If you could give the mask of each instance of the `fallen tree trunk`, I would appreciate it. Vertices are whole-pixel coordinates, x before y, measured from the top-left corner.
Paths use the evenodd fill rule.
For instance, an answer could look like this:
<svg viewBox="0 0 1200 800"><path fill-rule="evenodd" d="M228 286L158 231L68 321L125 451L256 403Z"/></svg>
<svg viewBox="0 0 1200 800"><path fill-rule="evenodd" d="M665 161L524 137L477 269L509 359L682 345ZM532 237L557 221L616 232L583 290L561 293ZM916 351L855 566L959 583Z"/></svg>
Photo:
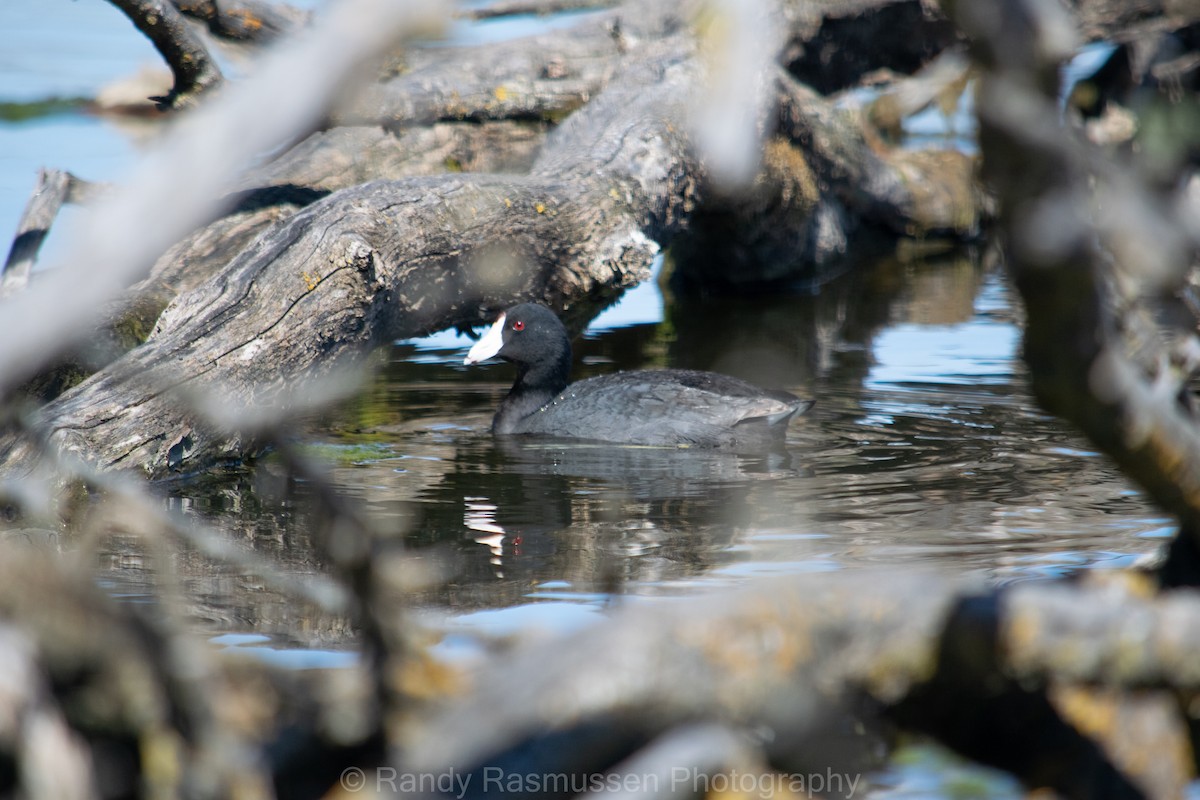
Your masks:
<svg viewBox="0 0 1200 800"><path fill-rule="evenodd" d="M155 478L191 466L192 453L202 462L246 456L246 444L238 436L195 425L184 399L194 386L221 386L226 400L250 406L287 402L288 392L304 379L327 372L341 360L398 337L422 335L449 326L477 323L482 309L503 306L514 296L533 296L558 307L642 280L658 247L651 239L668 239L686 215L699 172L664 118L695 78L696 64L684 54L685 41L677 40L633 68L641 75L620 84L622 91L590 105L588 124L565 126L539 163L551 165L527 177L468 175L363 184L314 203L253 244L215 280L182 297L165 312L151 341L43 410L55 442L88 461L107 467L136 466ZM664 165L648 172L643 163Z"/></svg>

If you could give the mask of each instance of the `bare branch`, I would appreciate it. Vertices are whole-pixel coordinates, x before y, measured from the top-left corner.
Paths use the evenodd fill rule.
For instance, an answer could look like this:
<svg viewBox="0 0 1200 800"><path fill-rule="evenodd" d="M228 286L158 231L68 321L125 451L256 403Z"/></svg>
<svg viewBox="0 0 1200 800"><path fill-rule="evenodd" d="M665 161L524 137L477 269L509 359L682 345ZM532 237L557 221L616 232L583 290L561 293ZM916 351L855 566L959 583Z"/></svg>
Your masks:
<svg viewBox="0 0 1200 800"><path fill-rule="evenodd" d="M519 15L547 15L573 11L584 11L610 8L618 4L613 0L496 0L484 6L475 8L459 9L456 13L457 17L480 20Z"/></svg>
<svg viewBox="0 0 1200 800"><path fill-rule="evenodd" d="M1165 292L1182 281L1191 255L1187 225L1145 179L1132 170L1109 160L1102 151L1062 125L1057 102L1059 65L1077 42L1070 20L1057 4L1014 1L1006 4L960 3L955 13L966 30L976 36L976 59L986 67L978 97L985 176L997 192L1008 262L1027 309L1025 352L1037 398L1046 408L1075 423L1162 507L1179 517L1184 536L1200 536L1200 428L1188 402L1175 393L1164 394L1160 387L1170 386L1170 350L1151 325L1142 322L1141 297Z"/></svg>
<svg viewBox="0 0 1200 800"><path fill-rule="evenodd" d="M151 97L160 110L176 109L193 105L200 94L221 85L223 78L219 68L200 39L188 26L182 15L169 0L109 0L130 18L141 32L149 38L173 72L174 84L169 94L162 97Z"/></svg>
<svg viewBox="0 0 1200 800"><path fill-rule="evenodd" d="M95 195L97 187L67 172L53 169L41 169L38 175L38 181L19 222L17 232L2 271L3 282L0 286L0 298L24 289L27 284L39 251L63 203L79 203Z"/></svg>

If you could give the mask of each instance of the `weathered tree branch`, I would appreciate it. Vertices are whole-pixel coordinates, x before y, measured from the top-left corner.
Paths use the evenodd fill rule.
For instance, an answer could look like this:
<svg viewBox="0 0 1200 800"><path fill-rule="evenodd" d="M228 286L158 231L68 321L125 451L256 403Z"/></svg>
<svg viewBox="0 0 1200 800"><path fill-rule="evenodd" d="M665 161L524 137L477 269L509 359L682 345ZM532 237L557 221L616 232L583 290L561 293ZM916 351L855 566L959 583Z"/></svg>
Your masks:
<svg viewBox="0 0 1200 800"><path fill-rule="evenodd" d="M306 679L194 650L196 644L164 624L139 620L135 606L113 606L90 581L77 581L47 560L5 556L0 614L37 645L38 667L52 678L52 690L38 701L82 747L128 746L182 734L189 746L178 753L180 768L157 778L193 788L214 777L219 785L272 770L277 786L320 797L346 767L395 766L398 770L471 776L465 797L488 796L483 768L512 775L647 773L688 766L704 774L731 768L798 774L829 771L860 775L873 767L892 726L932 733L949 745L1014 773L1031 788L1050 787L1065 797L1173 797L1189 777L1189 765L1166 755L1187 748L1177 719L1159 709L1135 721L1100 696L1093 714L1131 722L1105 729L1080 714L1079 684L1148 693L1196 688L1198 598L1185 595L1138 599L1138 589L1025 584L999 590L934 574L808 575L761 581L733 592L631 605L574 634L517 645L468 673L414 648L414 633L382 590L395 559L354 520L351 508L333 497L327 518L331 563L375 622L362 668ZM251 724L235 713L248 690L270 700ZM195 770L231 745L240 752L216 777ZM96 693L121 700L96 707L80 700ZM673 796L667 781L647 796ZM11 752L11 740L0 729L0 752ZM40 775L34 763L20 760L26 776Z"/></svg>
<svg viewBox="0 0 1200 800"><path fill-rule="evenodd" d="M15 237L2 270L3 281L0 285L0 297L8 296L23 289L27 285L39 251L62 206L68 203L82 203L95 194L97 187L67 172L41 169L38 175L38 180L19 222Z"/></svg>
<svg viewBox="0 0 1200 800"><path fill-rule="evenodd" d="M534 773L607 771L623 749L636 748L701 720L743 730L770 729L771 737L753 742L771 768L788 774L826 766L835 771L860 769L889 719L933 734L974 757L1012 771L1030 787L1051 787L1067 797L1170 797L1187 781L1191 765L1155 755L1181 746L1182 729L1167 713L1132 735L1129 729L1097 732L1084 728L1046 696L1059 680L1080 681L1127 689L1194 688L1195 642L1178 623L1200 618L1196 597L1138 601L1114 586L1092 588L1022 585L995 592L934 575L807 576L766 582L739 592L624 609L610 619L568 637L528 646L483 668L464 695L446 700L447 707L420 725L409 719L392 735L400 768L421 771L478 769L484 765ZM567 758L562 748L538 748L536 742L587 741L590 759ZM837 736L849 713L867 728L856 736ZM1119 740L1124 751L1116 762L1105 750Z"/></svg>
<svg viewBox="0 0 1200 800"><path fill-rule="evenodd" d="M45 409L59 443L94 463L117 467L145 463L154 477L180 467L167 453L185 438L194 441L192 452L200 460L243 457L246 443L233 434L201 431L192 425L179 392L190 385L224 383L247 405L286 400L288 387L385 341L478 320L481 308L501 306L512 296L537 296L559 306L642 279L657 248L652 239L668 240L684 219L698 170L688 161L682 137L668 128L670 110L694 75L694 64L669 47L632 68L642 73L605 100L588 105L591 118L560 129L530 178L470 176L372 183L346 190L308 207L245 251L222 277L181 298L163 315L154 338L107 371ZM127 394L134 385L148 393L130 407ZM266 347L283 360L248 357ZM663 169L649 173L641 166L648 158L661 163ZM146 428L147 413L167 425ZM123 424L142 429L130 441ZM137 422L118 407L136 411Z"/></svg>
<svg viewBox="0 0 1200 800"><path fill-rule="evenodd" d="M203 21L214 36L234 41L266 44L311 22L311 12L280 2L270 2L265 0L179 0L170 0L182 14Z"/></svg>
<svg viewBox="0 0 1200 800"><path fill-rule="evenodd" d="M603 87L619 64L623 49L622 30L639 22L636 32L657 37L663 35L654 15L640 15L621 22L615 12L563 31L478 47L451 47L408 52L393 78L366 87L331 117L332 126L378 124L392 128L429 124L437 121L532 120L558 120L585 103Z"/></svg>
<svg viewBox="0 0 1200 800"><path fill-rule="evenodd" d="M174 85L167 96L151 98L161 110L176 109L193 105L201 93L220 86L223 76L201 40L188 26L186 21L170 0L109 0L130 18L138 29L151 41L170 67L174 76Z"/></svg>
<svg viewBox="0 0 1200 800"><path fill-rule="evenodd" d="M382 5L367 0L353 0L330 11L329 29L269 53L256 79L223 93L209 106L179 122L170 138L148 153L135 177L113 191L86 217L84 229L63 258L63 266L52 270L21 296L21 303L7 302L0 318L0 334L9 344L0 363L0 391L6 394L32 377L37 371L88 338L108 303L141 276L170 245L210 217L222 203L222 196L249 158L312 125L360 62L392 47L403 28L427 31L436 19L429 4ZM291 84L303 75L307 91L304 95L284 98L283 88ZM348 18L361 13L375 19L355 30ZM247 114L262 114L258 124L247 129L244 120ZM139 235L125 235L131 225L138 227Z"/></svg>

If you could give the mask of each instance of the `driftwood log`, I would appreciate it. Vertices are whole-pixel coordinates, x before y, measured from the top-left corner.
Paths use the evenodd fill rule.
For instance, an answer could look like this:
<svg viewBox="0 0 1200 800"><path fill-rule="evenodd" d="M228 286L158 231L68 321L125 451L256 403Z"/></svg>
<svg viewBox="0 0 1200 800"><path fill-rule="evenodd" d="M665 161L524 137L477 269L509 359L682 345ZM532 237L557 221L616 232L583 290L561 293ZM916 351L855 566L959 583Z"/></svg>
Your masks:
<svg viewBox="0 0 1200 800"><path fill-rule="evenodd" d="M265 227L279 207L265 206L232 222L240 230L215 257L203 250L231 228L224 218L193 237L150 276L198 261L216 272L203 283L187 277L154 283L186 289L168 305L148 341L40 410L35 425L46 430L51 444L105 469L133 469L155 478L255 454L254 440L194 411L188 395L219 386L226 405L283 409L300 386L387 341L480 322L490 312L520 299L536 299L562 310L595 309L649 274L650 263L666 246L681 242L695 213L707 203L727 214L753 213L793 266L825 262L841 254L853 229L876 226L911 234L973 232L979 225L979 202L970 188L971 160L953 155L921 160L901 151L880 150L854 116L784 75L764 75L766 106L757 110L773 144L747 202L715 192L693 134L692 112L711 84L712 57L686 13L673 7L670 11L622 8L543 54L540 39L467 54L425 56L429 68L413 67L369 92L405 100L368 102L388 124L410 126L435 120L539 117L588 99L549 134L526 175L452 173L348 185ZM31 444L9 440L6 464L27 460ZM934 15L929 26L942 37L947 23ZM567 70L530 59L529 48ZM805 17L806 30L820 30L819 19ZM426 75L441 70L450 76L440 81Z"/></svg>

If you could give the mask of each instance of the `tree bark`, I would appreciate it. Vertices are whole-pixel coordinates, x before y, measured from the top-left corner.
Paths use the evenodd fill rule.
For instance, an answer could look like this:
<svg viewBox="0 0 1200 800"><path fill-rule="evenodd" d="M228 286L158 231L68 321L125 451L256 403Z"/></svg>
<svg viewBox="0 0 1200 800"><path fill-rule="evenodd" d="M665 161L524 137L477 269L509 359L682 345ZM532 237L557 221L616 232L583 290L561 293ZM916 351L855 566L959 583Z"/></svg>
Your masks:
<svg viewBox="0 0 1200 800"><path fill-rule="evenodd" d="M312 13L281 2L269 2L262 0L170 0L181 13L204 22L213 35L227 40L257 44L266 44L309 23Z"/></svg>

